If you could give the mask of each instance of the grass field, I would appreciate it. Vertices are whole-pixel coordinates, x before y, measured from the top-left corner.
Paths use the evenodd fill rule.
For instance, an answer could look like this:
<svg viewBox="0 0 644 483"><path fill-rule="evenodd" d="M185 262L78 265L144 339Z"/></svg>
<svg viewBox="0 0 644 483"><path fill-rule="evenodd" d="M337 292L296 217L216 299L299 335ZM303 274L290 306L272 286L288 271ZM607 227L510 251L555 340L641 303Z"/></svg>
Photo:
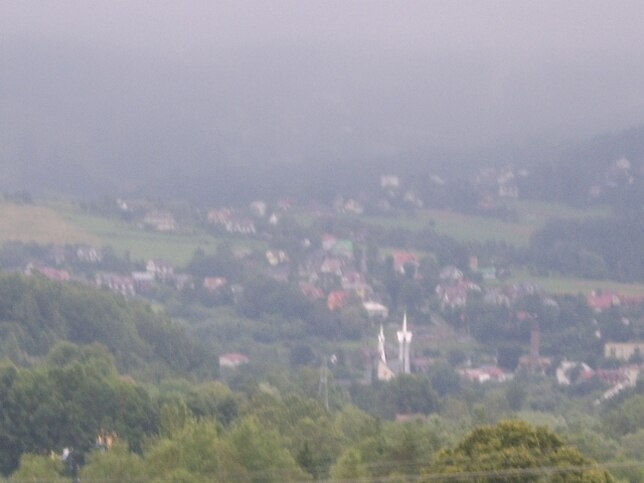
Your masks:
<svg viewBox="0 0 644 483"><path fill-rule="evenodd" d="M512 283L524 282L537 284L547 292L557 294L587 294L594 290L600 289L617 293L621 295L644 295L644 284L638 283L623 283L607 280L599 280L585 279L562 276L540 276L534 275L522 270L514 270L512 276L508 279L501 282L494 282L491 284L505 285Z"/></svg>
<svg viewBox="0 0 644 483"><path fill-rule="evenodd" d="M198 247L212 253L222 240L206 232L184 233L162 233L144 230L127 223L84 213L69 203L58 203L52 202L46 205L21 205L10 203L0 203L0 241L32 241L44 244L86 243L98 246L111 246L120 256L128 252L132 259L164 258L178 265L185 265ZM518 223L508 223L496 219L435 209L420 210L413 214L394 217L376 216L366 216L358 218L364 222L392 228L397 227L417 231L431 223L437 231L463 241L500 240L516 246L526 245L534 231L551 218L582 218L609 214L607 209L580 210L556 204L521 201L515 201L508 205L518 214ZM561 277L535 277L525 273L520 273L524 280L539 283L545 290L561 293L587 292L600 286L624 293L644 293L644 286L600 281L592 281ZM309 225L315 219L316 215L308 212L294 213L300 224ZM233 240L227 239L236 245L259 247L263 242L246 239ZM388 253L392 248L383 248L383 253Z"/></svg>
<svg viewBox="0 0 644 483"><path fill-rule="evenodd" d="M515 212L517 216L517 222L506 222L496 218L465 214L447 210L435 209L418 210L414 213L394 216L371 216L351 217L368 224L372 224L389 228L398 228L418 231L430 224L440 233L464 242L493 240L505 242L514 246L526 246L534 232L545 224L548 220L556 218L579 219L610 215L608 208L578 209L561 204L529 201L515 201L507 202L507 207ZM301 212L295 214L296 220L307 227L315 220L316 216L310 213Z"/></svg>
<svg viewBox="0 0 644 483"><path fill-rule="evenodd" d="M387 228L399 228L417 232L430 224L440 233L454 238L461 241L474 241L497 240L504 241L513 245L526 245L535 227L525 223L507 223L494 218L463 214L446 210L432 209L424 209L412 214L402 214L395 216L375 216L347 217L359 220L364 223L381 226ZM313 214L300 212L294 215L297 221L304 226L310 226L317 217Z"/></svg>
<svg viewBox="0 0 644 483"><path fill-rule="evenodd" d="M444 210L433 210L427 210L429 219L434 222L435 229L440 233L450 236L459 241L483 241L492 240L501 241L516 246L524 246L528 244L531 236L538 226L527 223L511 223L502 221L498 219L452 212Z"/></svg>
<svg viewBox="0 0 644 483"><path fill-rule="evenodd" d="M123 255L128 252L132 260L146 260L152 258L162 258L180 266L184 265L190 260L196 248L201 248L208 253L213 253L222 240L207 233L163 233L141 229L131 224L112 219L105 218L84 213L68 205L56 205L55 209L69 224L92 235L98 240L97 244L112 247L118 255ZM262 243L252 240L233 240L225 239L237 246L256 246Z"/></svg>
<svg viewBox="0 0 644 483"><path fill-rule="evenodd" d="M212 253L223 240L204 232L184 233L162 233L140 229L134 225L116 220L83 213L70 203L60 203L52 202L45 205L22 205L10 203L0 203L0 242L11 241L36 242L42 244L73 244L82 243L101 247L111 246L119 256L128 253L132 260L146 260L150 258L163 258L180 266L188 263L197 247ZM227 239L236 246L262 247L264 242L246 239Z"/></svg>
<svg viewBox="0 0 644 483"><path fill-rule="evenodd" d="M214 251L218 243L214 237L206 235L191 236L185 234L161 233L144 230L117 220L107 219L76 212L69 212L65 215L70 222L95 235L100 239L102 245L112 247L118 255L129 253L131 259L145 260L151 258L162 258L179 265L185 265L190 259L197 248L201 247L207 252Z"/></svg>
<svg viewBox="0 0 644 483"><path fill-rule="evenodd" d="M415 255L419 261L425 258L430 258L435 260L436 258L435 254L431 252L427 251L419 250L404 250L409 251ZM379 252L378 251L380 257L385 258L392 255L394 252L402 250L398 247L380 247Z"/></svg>
<svg viewBox="0 0 644 483"><path fill-rule="evenodd" d="M508 208L514 210L519 216L521 223L524 223L539 227L544 225L547 220L556 218L563 219L583 219L593 217L606 217L611 215L610 209L604 206L581 209L558 203L549 203L537 201L521 200L515 200L507 203Z"/></svg>
<svg viewBox="0 0 644 483"><path fill-rule="evenodd" d="M71 222L50 207L33 205L21 205L10 203L0 203L0 241L15 241L59 244L74 243L98 244L101 239L97 235Z"/></svg>

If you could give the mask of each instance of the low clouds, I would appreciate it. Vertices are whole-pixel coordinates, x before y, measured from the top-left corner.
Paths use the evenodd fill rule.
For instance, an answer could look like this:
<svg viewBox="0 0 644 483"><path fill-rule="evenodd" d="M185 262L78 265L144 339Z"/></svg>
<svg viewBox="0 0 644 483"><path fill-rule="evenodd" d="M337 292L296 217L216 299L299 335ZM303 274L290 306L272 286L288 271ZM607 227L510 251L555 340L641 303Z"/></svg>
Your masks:
<svg viewBox="0 0 644 483"><path fill-rule="evenodd" d="M98 164L119 163L134 173L146 172L151 162L168 166L213 162L293 162L334 158L394 157L431 148L472 153L489 148L582 139L604 132L624 129L642 122L644 111L643 3L639 2L344 2L337 1L241 2L80 1L6 1L0 13L0 63L0 121L3 126L1 160L37 157L43 165L61 158L89 159Z"/></svg>

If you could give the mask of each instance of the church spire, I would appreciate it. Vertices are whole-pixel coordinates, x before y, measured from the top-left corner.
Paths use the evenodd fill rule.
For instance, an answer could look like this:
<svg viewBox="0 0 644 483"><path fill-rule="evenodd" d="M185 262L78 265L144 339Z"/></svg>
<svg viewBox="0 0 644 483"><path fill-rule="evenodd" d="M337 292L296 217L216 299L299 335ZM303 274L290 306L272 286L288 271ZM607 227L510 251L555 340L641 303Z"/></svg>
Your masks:
<svg viewBox="0 0 644 483"><path fill-rule="evenodd" d="M397 331L397 336L399 343L399 359L401 366L401 372L406 374L410 373L410 346L413 334L408 330L407 325L407 316L405 311L404 315L403 320L402 330Z"/></svg>
<svg viewBox="0 0 644 483"><path fill-rule="evenodd" d="M381 323L380 330L378 337L378 348L379 356L381 361L386 364L387 363L385 349L385 339L384 332L382 324Z"/></svg>

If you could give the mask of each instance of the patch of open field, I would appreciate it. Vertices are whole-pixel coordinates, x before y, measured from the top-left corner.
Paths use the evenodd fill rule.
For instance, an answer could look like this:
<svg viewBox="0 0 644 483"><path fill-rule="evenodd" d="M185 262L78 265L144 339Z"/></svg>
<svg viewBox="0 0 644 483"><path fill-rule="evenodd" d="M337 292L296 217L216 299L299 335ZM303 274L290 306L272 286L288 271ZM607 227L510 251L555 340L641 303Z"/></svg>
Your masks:
<svg viewBox="0 0 644 483"><path fill-rule="evenodd" d="M79 243L96 244L100 243L100 238L94 234L71 222L49 207L34 205L22 205L11 203L0 203L0 241L11 241L34 242L42 244L66 244Z"/></svg>
<svg viewBox="0 0 644 483"><path fill-rule="evenodd" d="M438 233L450 236L457 240L466 242L471 241L480 241L493 240L502 241L515 246L527 245L532 234L537 227L527 223L513 223L505 222L495 218L472 215L437 209L425 209L413 215L405 215L393 217L377 216L366 216L362 218L365 223L375 224L389 228L399 228L417 231L431 224Z"/></svg>
<svg viewBox="0 0 644 483"><path fill-rule="evenodd" d="M394 216L373 216L349 217L363 222L388 228L397 228L418 231L431 224L438 232L464 242L474 241L481 242L491 240L503 242L513 246L527 246L532 234L549 220L557 218L580 219L610 215L608 208L600 207L589 209L578 209L561 204L532 201L515 200L507 203L507 207L517 214L517 221L503 221L497 218L460 213L441 209L425 209L410 213L404 213ZM314 213L299 212L294 215L299 223L309 227L317 217Z"/></svg>
<svg viewBox="0 0 644 483"><path fill-rule="evenodd" d="M531 236L537 227L528 223L510 223L494 218L463 214L442 210L427 210L430 218L434 223L437 231L461 241L482 241L493 240L507 243L516 246L524 246L528 244Z"/></svg>
<svg viewBox="0 0 644 483"><path fill-rule="evenodd" d="M196 248L201 247L208 252L215 249L216 243L208 237L193 238L183 235L159 233L142 230L136 227L120 221L81 213L71 209L67 209L62 213L70 223L96 236L101 246L109 246L119 255L129 254L130 258L134 260L145 260L151 258L162 258L179 265L185 265L190 259Z"/></svg>
<svg viewBox="0 0 644 483"><path fill-rule="evenodd" d="M527 244L535 227L529 224L521 223L508 223L494 218L463 214L447 210L433 209L426 209L408 214L401 214L394 216L347 216L347 218L359 220L364 223L375 225L390 229L397 228L413 231L418 231L431 224L437 232L454 238L461 241L478 241L493 240L504 241L509 244L517 246ZM300 212L294 215L297 221L305 226L310 226L318 216L313 213Z"/></svg>
<svg viewBox="0 0 644 483"><path fill-rule="evenodd" d="M404 250L410 252L414 254L419 261L424 258L437 259L434 253L428 251L418 250ZM403 250L401 248L393 247L381 247L379 250L379 255L381 258L385 258L389 256L393 255L394 252Z"/></svg>
<svg viewBox="0 0 644 483"><path fill-rule="evenodd" d="M570 294L575 295L580 293L587 294L594 290L601 289L605 291L611 291L623 295L644 295L644 284L640 283L624 283L607 280L600 280L586 279L563 276L543 276L533 275L524 270L514 271L512 275L509 279L503 281L503 284L507 284L524 282L537 284L547 292L557 294Z"/></svg>
<svg viewBox="0 0 644 483"><path fill-rule="evenodd" d="M179 266L187 265L197 248L201 248L207 253L212 253L223 240L206 233L164 233L141 229L131 224L117 220L87 214L70 207L58 208L60 212L69 223L83 230L92 234L99 240L98 244L112 247L118 255L128 254L132 260L146 260L152 258L160 258L165 259ZM254 246L260 243L253 240L233 240L225 239L236 246Z"/></svg>
<svg viewBox="0 0 644 483"><path fill-rule="evenodd" d="M520 221L537 227L543 226L548 220L555 219L583 219L595 217L605 217L610 216L611 212L609 207L601 206L582 209L576 208L559 203L550 203L538 201L524 200L515 200L507 203L508 208L512 209L518 214Z"/></svg>

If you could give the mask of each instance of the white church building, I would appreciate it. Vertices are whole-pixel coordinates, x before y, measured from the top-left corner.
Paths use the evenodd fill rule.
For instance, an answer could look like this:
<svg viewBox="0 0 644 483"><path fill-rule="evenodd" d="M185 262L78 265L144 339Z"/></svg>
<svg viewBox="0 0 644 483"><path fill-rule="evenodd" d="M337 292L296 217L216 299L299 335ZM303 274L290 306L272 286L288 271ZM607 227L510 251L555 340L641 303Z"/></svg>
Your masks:
<svg viewBox="0 0 644 483"><path fill-rule="evenodd" d="M385 339L383 326L381 325L378 337L378 352L377 375L378 380L387 381L399 374L408 374L411 372L410 367L410 347L413 335L407 326L407 317L405 312L403 319L402 328L396 332L399 345L398 360L388 362L385 347Z"/></svg>

